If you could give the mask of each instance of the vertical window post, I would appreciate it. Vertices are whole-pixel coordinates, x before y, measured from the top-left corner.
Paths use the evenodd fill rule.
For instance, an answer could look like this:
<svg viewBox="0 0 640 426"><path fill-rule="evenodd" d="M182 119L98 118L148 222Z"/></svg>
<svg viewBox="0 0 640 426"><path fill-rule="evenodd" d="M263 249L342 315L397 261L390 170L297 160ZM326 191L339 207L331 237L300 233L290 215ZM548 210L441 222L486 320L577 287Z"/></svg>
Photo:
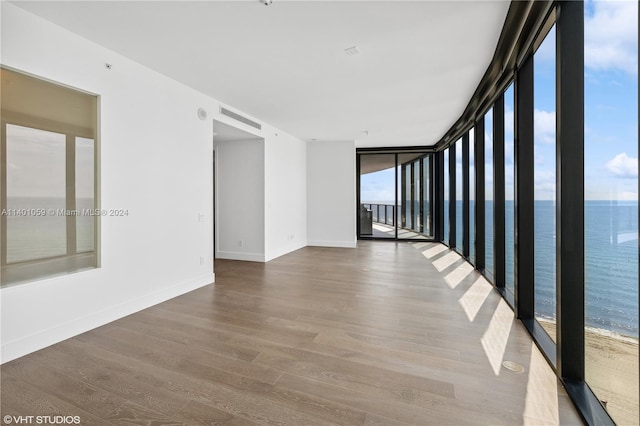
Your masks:
<svg viewBox="0 0 640 426"><path fill-rule="evenodd" d="M444 151L435 152L434 159L434 175L435 179L434 184L434 191L435 195L434 200L434 221L435 223L434 236L437 241L444 242Z"/></svg>
<svg viewBox="0 0 640 426"><path fill-rule="evenodd" d="M493 113L493 163L494 185L494 277L494 283L497 288L502 289L505 287L506 274L505 268L506 264L505 257L505 177L504 160L505 156L504 137L505 132L504 125L504 93L502 93L495 102Z"/></svg>
<svg viewBox="0 0 640 426"><path fill-rule="evenodd" d="M403 228L406 228L407 218L406 191L407 191L406 184L406 165L403 164L401 167L400 179L401 183L401 222L400 226Z"/></svg>
<svg viewBox="0 0 640 426"><path fill-rule="evenodd" d="M584 308L585 287L584 282L584 6L582 1L560 1L557 9L556 34L556 85L557 89L556 106L557 115L556 130L557 204L556 208L557 238L557 367L559 376L569 380L583 382L585 373Z"/></svg>
<svg viewBox="0 0 640 426"><path fill-rule="evenodd" d="M419 175L421 182L421 187L419 193L419 210L418 215L420 219L420 225L418 231L424 234L426 230L426 225L424 222L424 203L425 201L424 196L425 190L424 192L425 178L425 170L424 163L425 161L422 157L419 161Z"/></svg>
<svg viewBox="0 0 640 426"><path fill-rule="evenodd" d="M450 228L449 235L449 247L453 249L456 247L456 169L456 144L452 143L449 148L449 166L448 170L449 176L449 224Z"/></svg>
<svg viewBox="0 0 640 426"><path fill-rule="evenodd" d="M463 135L462 142L462 186L463 192L462 196L463 200L462 211L462 223L463 227L462 232L462 242L463 246L462 249L463 257L468 259L470 254L470 247L469 240L470 242L469 223L469 203L470 199L469 180L469 133L468 131Z"/></svg>
<svg viewBox="0 0 640 426"><path fill-rule="evenodd" d="M515 85L515 107L516 123L514 135L515 141L514 151L515 167L515 231L516 241L515 264L515 284L514 305L517 318L522 319L534 319L534 313L534 169L534 114L533 101L534 77L533 56L530 56L522 65L517 74Z"/></svg>
<svg viewBox="0 0 640 426"><path fill-rule="evenodd" d="M476 268L480 271L484 270L485 266L485 193L485 133L484 116L481 116L475 124L474 129L475 135L474 139L475 147L474 155L475 173L475 228L475 260Z"/></svg>

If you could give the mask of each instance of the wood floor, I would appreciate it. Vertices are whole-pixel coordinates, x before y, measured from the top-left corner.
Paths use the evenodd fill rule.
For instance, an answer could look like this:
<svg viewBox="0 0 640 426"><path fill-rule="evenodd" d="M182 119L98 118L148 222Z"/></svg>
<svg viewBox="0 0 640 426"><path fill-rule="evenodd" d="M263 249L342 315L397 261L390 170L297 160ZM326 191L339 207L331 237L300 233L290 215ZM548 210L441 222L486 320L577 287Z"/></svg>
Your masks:
<svg viewBox="0 0 640 426"><path fill-rule="evenodd" d="M513 425L582 424L574 408L536 347L501 298L466 262L440 244L362 241L357 249L305 248L265 264L216 260L216 283L1 366L1 415L79 415L82 425L178 425L240 425L263 424L292 425Z"/></svg>

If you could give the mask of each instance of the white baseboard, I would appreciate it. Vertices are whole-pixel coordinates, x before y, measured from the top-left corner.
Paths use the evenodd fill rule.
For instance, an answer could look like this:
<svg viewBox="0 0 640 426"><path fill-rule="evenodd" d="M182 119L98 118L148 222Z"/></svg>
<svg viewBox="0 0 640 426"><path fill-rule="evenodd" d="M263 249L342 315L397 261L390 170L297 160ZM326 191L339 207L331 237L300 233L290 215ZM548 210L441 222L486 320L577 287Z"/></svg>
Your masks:
<svg viewBox="0 0 640 426"><path fill-rule="evenodd" d="M327 247L350 248L356 248L356 241L336 241L314 240L310 240L307 244L308 246Z"/></svg>
<svg viewBox="0 0 640 426"><path fill-rule="evenodd" d="M252 253L233 252L225 251L217 251L216 254L216 258L222 259L235 260L247 261L260 262L265 262L265 258L264 254Z"/></svg>
<svg viewBox="0 0 640 426"><path fill-rule="evenodd" d="M1 350L0 363L5 363L93 329L129 315L212 283L215 281L215 274L208 273L194 279L184 282L118 305L109 307L94 313L22 338L2 344Z"/></svg>
<svg viewBox="0 0 640 426"><path fill-rule="evenodd" d="M282 256L300 249L303 248L307 246L306 242L300 242L302 243L293 244L275 251L273 254L269 254L266 258L266 262L267 262Z"/></svg>

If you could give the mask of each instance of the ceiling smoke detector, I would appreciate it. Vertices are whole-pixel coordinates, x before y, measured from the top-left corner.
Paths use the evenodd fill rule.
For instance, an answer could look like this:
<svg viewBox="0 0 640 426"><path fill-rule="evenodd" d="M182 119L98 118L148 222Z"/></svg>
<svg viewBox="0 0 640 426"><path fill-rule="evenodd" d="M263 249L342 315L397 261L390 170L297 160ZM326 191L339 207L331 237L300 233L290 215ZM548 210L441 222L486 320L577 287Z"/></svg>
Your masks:
<svg viewBox="0 0 640 426"><path fill-rule="evenodd" d="M356 46L354 46L344 49L345 53L350 56L360 53L360 49Z"/></svg>

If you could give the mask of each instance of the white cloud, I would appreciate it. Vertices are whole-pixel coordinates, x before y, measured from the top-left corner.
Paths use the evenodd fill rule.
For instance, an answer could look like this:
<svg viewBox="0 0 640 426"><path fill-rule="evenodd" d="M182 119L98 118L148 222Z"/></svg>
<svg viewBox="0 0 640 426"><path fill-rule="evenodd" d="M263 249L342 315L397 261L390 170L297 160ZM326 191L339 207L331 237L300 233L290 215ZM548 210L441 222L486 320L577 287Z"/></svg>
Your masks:
<svg viewBox="0 0 640 426"><path fill-rule="evenodd" d="M555 135L556 129L556 115L555 111L547 111L535 109L534 112L534 133L535 141L553 145L556 141Z"/></svg>
<svg viewBox="0 0 640 426"><path fill-rule="evenodd" d="M505 106L505 137L508 138L513 138L514 130L514 118L515 118L513 110L507 106Z"/></svg>
<svg viewBox="0 0 640 426"><path fill-rule="evenodd" d="M556 176L554 171L536 171L534 178L534 196L536 200L555 200L556 180Z"/></svg>
<svg viewBox="0 0 640 426"><path fill-rule="evenodd" d="M624 178L638 178L638 159L630 157L624 152L617 155L612 159L606 163L607 170L611 172L614 176Z"/></svg>
<svg viewBox="0 0 640 426"><path fill-rule="evenodd" d="M631 201L637 201L638 199L638 194L637 192L629 191L624 191L618 195L618 200Z"/></svg>
<svg viewBox="0 0 640 426"><path fill-rule="evenodd" d="M593 14L585 16L585 67L597 70L621 70L635 76L638 72L638 56L637 52L638 28L637 22L638 12L638 3L634 1L598 1L588 4L593 6Z"/></svg>

